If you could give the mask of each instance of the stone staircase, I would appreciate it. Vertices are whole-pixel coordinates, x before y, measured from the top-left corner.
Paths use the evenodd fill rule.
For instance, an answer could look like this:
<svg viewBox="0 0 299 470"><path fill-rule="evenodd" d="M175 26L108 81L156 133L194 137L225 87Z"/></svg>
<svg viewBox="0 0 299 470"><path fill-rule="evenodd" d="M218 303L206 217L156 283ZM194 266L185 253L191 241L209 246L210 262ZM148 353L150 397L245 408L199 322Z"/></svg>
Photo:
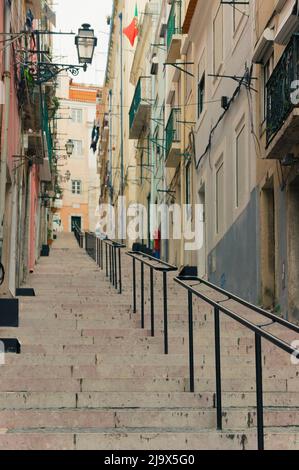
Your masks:
<svg viewBox="0 0 299 470"><path fill-rule="evenodd" d="M20 325L17 334L22 346L21 356L6 355L6 365L0 367L0 449L66 449L144 450L257 449L254 341L253 335L228 318L221 317L223 411L223 432L216 430L214 354L214 323L210 306L198 300L194 300L194 332L196 393L189 393L188 366L188 321L186 292L169 278L169 356L163 355L163 318L160 276L156 275L156 337L151 339L148 294L146 290L146 329L140 330L140 313L133 314L131 310L131 260L123 255L123 275L124 293L120 296L107 281L104 274L77 244L72 235L61 235L54 245L50 258L43 258L28 282L35 289L36 297L20 299ZM299 366L292 365L290 357L263 340L263 359L265 418L265 449L299 449ZM274 325L265 328L289 342L297 339L295 333L284 332L281 327ZM266 322L258 316L244 310L243 314L258 324ZM16 333L14 329L0 329L1 337L14 337Z"/></svg>

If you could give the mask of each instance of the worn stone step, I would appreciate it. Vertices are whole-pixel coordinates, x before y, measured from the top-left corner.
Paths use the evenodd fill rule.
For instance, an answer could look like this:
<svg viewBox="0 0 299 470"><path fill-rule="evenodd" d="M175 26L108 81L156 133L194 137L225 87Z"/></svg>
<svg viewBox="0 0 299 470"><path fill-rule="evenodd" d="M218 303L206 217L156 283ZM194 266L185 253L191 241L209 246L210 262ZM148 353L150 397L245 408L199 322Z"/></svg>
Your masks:
<svg viewBox="0 0 299 470"><path fill-rule="evenodd" d="M85 365L97 364L98 359L96 354L73 355L61 353L62 354L33 354L31 353L27 354L22 352L22 354L18 355L13 355L7 354L5 358L5 363L8 365L26 365L30 366L37 365L58 365L62 366Z"/></svg>
<svg viewBox="0 0 299 470"><path fill-rule="evenodd" d="M171 377L161 378L157 377L153 378L143 377L120 378L90 379L86 378L82 380L82 391L91 391L95 392L99 391L142 392L146 391L159 392L190 392L190 378L186 373L185 377ZM222 379L222 388L223 392L246 392L255 391L255 382L253 378L239 378L234 379ZM264 379L263 383L265 392L282 392L291 391L295 392L298 387L298 381L295 383L282 379ZM216 389L216 379L211 379L199 378L195 377L195 390L198 392L210 392L214 393Z"/></svg>
<svg viewBox="0 0 299 470"><path fill-rule="evenodd" d="M72 379L67 376L62 378L61 377L57 378L55 374L51 375L51 378L41 377L36 378L35 372L32 376L28 377L10 377L12 376L4 377L5 381L0 381L0 392L48 392L78 392L82 391L82 382L78 379Z"/></svg>
<svg viewBox="0 0 299 470"><path fill-rule="evenodd" d="M170 366L158 365L138 365L134 364L128 365L121 364L117 365L101 364L96 366L82 366L74 367L73 376L77 378L92 378L96 379L114 377L126 378L131 377L155 377L165 378L188 377L188 365L180 366L174 365ZM222 377L226 379L241 378L255 378L255 366L247 365L237 370L233 370L231 366L226 365L222 367ZM288 379L292 378L299 384L299 378L292 374L292 365L288 368L278 369L276 371L264 369L263 378ZM214 378L215 372L214 367L204 366L195 366L195 376L199 378Z"/></svg>
<svg viewBox="0 0 299 470"><path fill-rule="evenodd" d="M96 430L80 433L75 430L67 430L63 432L55 429L51 432L26 432L4 433L0 434L0 450L113 450L163 450L215 450L253 450L257 448L257 440L255 431L232 431L223 432L201 429L191 430L187 428L181 431L167 430L160 432L144 429L143 431L137 430L135 432L125 429L121 431L112 429L108 432L100 432ZM265 449L298 450L299 434L294 430L282 431L269 428L265 434Z"/></svg>
<svg viewBox="0 0 299 470"><path fill-rule="evenodd" d="M152 409L144 408L137 410L113 409L107 410L83 410L79 409L61 410L22 410L0 411L1 428L12 431L27 429L32 431L36 429L75 429L79 430L117 428L136 429L145 427L154 429L185 428L196 428L200 426L205 429L216 429L216 411L211 409L192 410ZM256 427L256 409L235 409L223 410L223 423L224 429L251 429ZM278 408L274 409L269 408L264 410L264 428L281 426L283 427L298 426L299 410Z"/></svg>
<svg viewBox="0 0 299 470"><path fill-rule="evenodd" d="M229 450L252 450L257 448L257 440L255 432L243 432L243 430L232 432L220 432L201 429L196 432L187 429L183 432L175 432L171 430L161 433L154 432L134 433L117 433L117 431L100 435L92 434L79 434L76 438L76 448L90 450L112 450L116 448L120 450L130 449L133 450L172 450L176 449L183 450L220 450L224 449ZM298 442L299 438L298 432L294 428L293 432L272 431L268 430L265 434L265 449L278 449L294 450L299 448Z"/></svg>

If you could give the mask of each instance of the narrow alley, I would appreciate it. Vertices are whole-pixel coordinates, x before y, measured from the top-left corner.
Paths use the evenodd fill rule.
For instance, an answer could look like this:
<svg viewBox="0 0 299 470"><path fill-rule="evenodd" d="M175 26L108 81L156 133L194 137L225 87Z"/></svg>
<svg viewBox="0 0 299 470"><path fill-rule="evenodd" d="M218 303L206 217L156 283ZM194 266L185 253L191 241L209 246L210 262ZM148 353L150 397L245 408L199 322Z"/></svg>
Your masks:
<svg viewBox="0 0 299 470"><path fill-rule="evenodd" d="M163 349L163 323L158 289L156 301L156 338L150 338L147 291L146 296L146 324L144 330L140 329L140 316L131 312L131 262L128 256L122 255L124 292L120 296L110 285L104 274L79 246L72 234L61 234L55 242L49 258L42 258L35 272L28 279L28 287L34 288L36 297L20 297L20 328L16 329L22 350L20 355L6 355L6 365L1 367L0 400L0 449L163 449L256 449L256 419L253 336L230 319L222 319L223 432L216 431L213 319L210 307L199 301L194 302L195 366L195 393L188 392L188 365L186 293L170 279L169 285L169 355L165 355ZM299 449L298 367L291 366L289 356L276 350L274 357L272 346L265 344L264 350L265 448ZM15 329L1 330L3 338L16 336ZM156 278L156 289L160 288Z"/></svg>

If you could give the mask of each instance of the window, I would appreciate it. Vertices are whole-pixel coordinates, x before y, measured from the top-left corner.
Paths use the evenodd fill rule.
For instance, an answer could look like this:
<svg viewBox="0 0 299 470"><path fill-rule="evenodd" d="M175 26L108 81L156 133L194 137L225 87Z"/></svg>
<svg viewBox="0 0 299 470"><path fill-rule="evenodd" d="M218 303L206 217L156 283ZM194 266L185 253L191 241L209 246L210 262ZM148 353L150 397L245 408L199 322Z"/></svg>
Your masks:
<svg viewBox="0 0 299 470"><path fill-rule="evenodd" d="M99 91L97 95L97 102L98 104L102 104L103 102L103 92L101 91Z"/></svg>
<svg viewBox="0 0 299 470"><path fill-rule="evenodd" d="M240 207L243 204L246 186L246 141L245 143L246 132L245 134L246 128L243 120L239 126L236 131L236 207Z"/></svg>
<svg viewBox="0 0 299 470"><path fill-rule="evenodd" d="M216 233L218 234L222 233L222 232L224 228L224 165L222 157L221 158L221 162L216 169Z"/></svg>
<svg viewBox="0 0 299 470"><path fill-rule="evenodd" d="M190 96L192 92L193 82L193 77L187 73L185 83L185 103L188 103ZM193 64L192 66L193 60L193 56L192 45L190 45L187 52L187 60L186 71L192 74L193 76Z"/></svg>
<svg viewBox="0 0 299 470"><path fill-rule="evenodd" d="M267 115L267 83L273 71L274 67L274 53L273 50L269 58L265 63L263 67L263 87L262 94L263 92L263 97L262 104L263 102L262 117L262 122L266 119Z"/></svg>
<svg viewBox="0 0 299 470"><path fill-rule="evenodd" d="M219 71L223 62L223 46L224 42L223 33L223 10L222 6L220 6L216 15L213 22L213 68L216 75Z"/></svg>
<svg viewBox="0 0 299 470"><path fill-rule="evenodd" d="M82 109L77 109L73 108L71 111L71 113L72 121L76 123L82 123L83 119L83 114Z"/></svg>
<svg viewBox="0 0 299 470"><path fill-rule="evenodd" d="M73 155L78 156L82 156L83 154L83 145L81 140L73 140L74 146L74 148Z"/></svg>
<svg viewBox="0 0 299 470"><path fill-rule="evenodd" d="M198 86L198 118L200 118L204 108L205 94L205 72L199 81Z"/></svg>
<svg viewBox="0 0 299 470"><path fill-rule="evenodd" d="M82 182L79 180L73 180L72 183L72 194L76 195L80 195L82 192Z"/></svg>
<svg viewBox="0 0 299 470"><path fill-rule="evenodd" d="M160 145L161 142L159 140L159 125L157 125L154 132L153 137L153 142L154 150L156 157L156 166L158 166L158 159L160 159L162 155L162 149Z"/></svg>

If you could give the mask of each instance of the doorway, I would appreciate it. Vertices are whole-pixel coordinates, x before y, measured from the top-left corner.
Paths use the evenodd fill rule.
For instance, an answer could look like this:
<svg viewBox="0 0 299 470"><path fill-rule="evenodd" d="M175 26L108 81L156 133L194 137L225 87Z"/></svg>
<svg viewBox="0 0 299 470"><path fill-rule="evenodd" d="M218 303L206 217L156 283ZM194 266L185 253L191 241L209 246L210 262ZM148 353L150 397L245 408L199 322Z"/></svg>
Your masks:
<svg viewBox="0 0 299 470"><path fill-rule="evenodd" d="M199 191L198 193L198 197L199 203L202 207L203 208L202 213L203 220L202 221L202 247L199 249L198 254L198 274L201 278L208 274L207 273L207 250L206 243L207 239L206 234L206 218L205 220L206 214L206 200L205 185L203 185Z"/></svg>
<svg viewBox="0 0 299 470"><path fill-rule="evenodd" d="M261 248L262 252L262 303L264 307L270 309L274 307L276 303L276 232L275 209L275 202L274 183L273 178L270 178L262 189L261 198L261 238L262 244Z"/></svg>
<svg viewBox="0 0 299 470"><path fill-rule="evenodd" d="M71 231L74 232L75 226L79 227L80 231L82 227L82 218L79 216L72 216L71 219Z"/></svg>
<svg viewBox="0 0 299 470"><path fill-rule="evenodd" d="M299 177L297 177L288 185L287 202L287 226L288 234L287 238L288 246L288 297L290 321L297 323L299 319L299 293L298 289L299 275L299 246L298 239L299 221L298 212L299 190Z"/></svg>

